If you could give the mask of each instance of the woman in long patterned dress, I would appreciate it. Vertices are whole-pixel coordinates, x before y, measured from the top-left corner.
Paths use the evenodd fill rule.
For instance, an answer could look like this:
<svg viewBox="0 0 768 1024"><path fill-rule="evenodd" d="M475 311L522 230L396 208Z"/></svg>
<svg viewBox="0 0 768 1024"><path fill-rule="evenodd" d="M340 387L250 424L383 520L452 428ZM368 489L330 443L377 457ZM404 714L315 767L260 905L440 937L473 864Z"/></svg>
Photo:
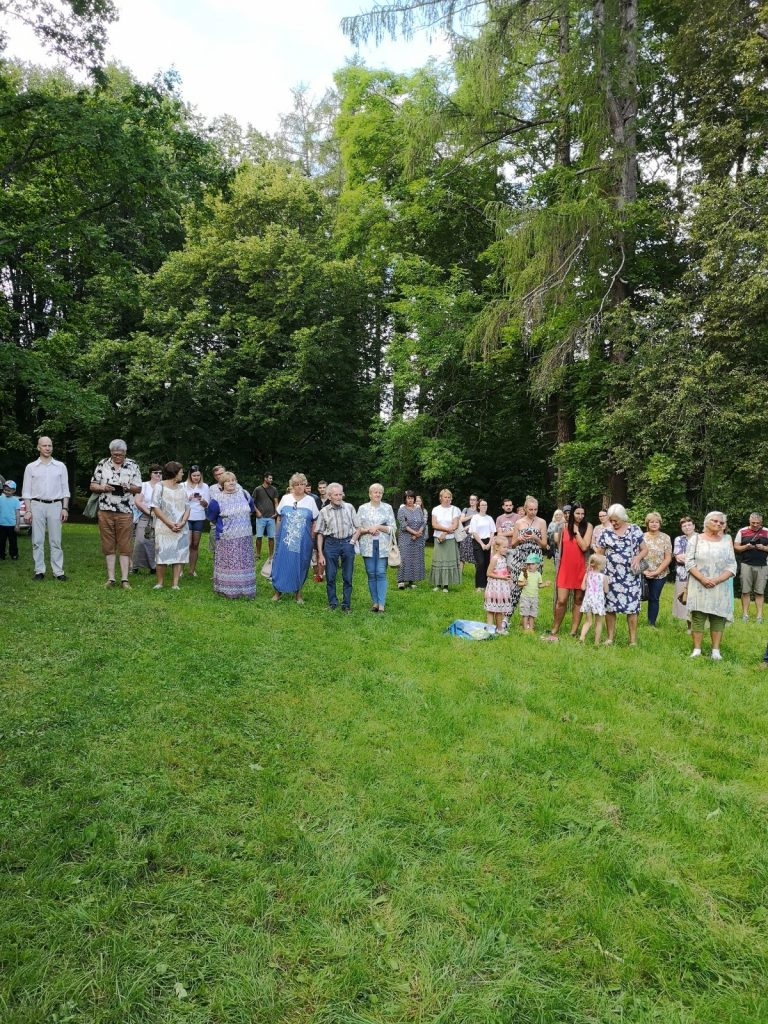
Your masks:
<svg viewBox="0 0 768 1024"><path fill-rule="evenodd" d="M213 581L214 592L230 599L244 598L253 599L256 593L256 582L251 519L254 509L252 497L238 484L234 473L226 472L220 476L218 496L211 499L206 508L206 516L211 521L215 536L215 547Z"/></svg>
<svg viewBox="0 0 768 1024"><path fill-rule="evenodd" d="M398 589L415 588L417 582L425 579L425 543L426 513L415 505L415 493L408 489L405 493L405 504L400 507L397 514L397 520L401 536L400 543L401 563L398 569Z"/></svg>
<svg viewBox="0 0 768 1024"><path fill-rule="evenodd" d="M190 504L182 481L183 469L180 463L173 461L164 465L162 472L162 482L155 486L152 496L152 507L155 518L156 583L153 589L158 590L164 586L166 564L172 566L172 590L178 590L183 565L189 562L189 532L187 526L190 509Z"/></svg>
<svg viewBox="0 0 768 1024"><path fill-rule="evenodd" d="M528 495L523 506L524 512L514 525L509 540L509 551L507 557L510 575L512 614L519 603L522 589L518 582L529 554L544 555L548 546L547 525L544 519L538 516L538 501L535 497Z"/></svg>
<svg viewBox="0 0 768 1024"><path fill-rule="evenodd" d="M272 600L279 601L284 593L293 593L297 604L303 604L302 591L309 569L313 547L313 525L319 513L316 501L305 492L307 478L302 473L294 473L289 480L290 490L280 500L277 507L277 532L271 581L275 591Z"/></svg>
<svg viewBox="0 0 768 1024"><path fill-rule="evenodd" d="M461 526L463 526L466 532L466 536L459 544L460 571L463 572L463 564L475 565L475 561L473 544L473 540L469 529L469 525L472 518L478 511L478 496L474 494L469 494L469 505L462 510L461 521Z"/></svg>
<svg viewBox="0 0 768 1024"><path fill-rule="evenodd" d="M609 525L602 533L597 553L605 555L609 588L606 598L606 615L607 637L603 645L613 645L617 614L627 615L629 646L637 646L637 623L641 597L641 564L647 553L647 549L642 531L636 524L630 524L628 515L623 505L616 503L607 509Z"/></svg>
<svg viewBox="0 0 768 1024"><path fill-rule="evenodd" d="M692 658L700 657L703 633L708 619L711 639L711 659L721 661L720 643L726 624L733 621L733 600L732 581L736 574L737 568L732 539L725 532L727 520L723 513L713 510L704 517L703 532L694 536L687 546L685 566L688 572L688 608L691 613L693 645Z"/></svg>

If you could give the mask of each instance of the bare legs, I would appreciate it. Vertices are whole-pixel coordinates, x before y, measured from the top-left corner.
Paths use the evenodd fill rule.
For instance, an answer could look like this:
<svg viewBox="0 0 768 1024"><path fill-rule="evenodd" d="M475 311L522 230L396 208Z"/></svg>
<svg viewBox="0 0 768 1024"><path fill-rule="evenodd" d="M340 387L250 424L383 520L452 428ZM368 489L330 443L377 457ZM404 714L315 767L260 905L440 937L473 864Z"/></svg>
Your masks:
<svg viewBox="0 0 768 1024"><path fill-rule="evenodd" d="M627 621L629 636L629 646L636 646L637 640L637 629L638 617L637 613L627 614ZM604 644L609 645L613 644L614 640L616 625L616 612L607 612L606 615L607 638Z"/></svg>
<svg viewBox="0 0 768 1024"><path fill-rule="evenodd" d="M200 540L203 533L195 531L190 531L189 538L190 542L189 559L189 572L193 577L196 573L196 565L198 560Z"/></svg>
<svg viewBox="0 0 768 1024"><path fill-rule="evenodd" d="M583 590L575 590L571 591L563 588L557 588L557 594L552 628L550 632L552 636L557 636L567 609L568 595L573 592L574 600L570 635L575 637L578 631L579 624L581 619L581 607L584 595Z"/></svg>

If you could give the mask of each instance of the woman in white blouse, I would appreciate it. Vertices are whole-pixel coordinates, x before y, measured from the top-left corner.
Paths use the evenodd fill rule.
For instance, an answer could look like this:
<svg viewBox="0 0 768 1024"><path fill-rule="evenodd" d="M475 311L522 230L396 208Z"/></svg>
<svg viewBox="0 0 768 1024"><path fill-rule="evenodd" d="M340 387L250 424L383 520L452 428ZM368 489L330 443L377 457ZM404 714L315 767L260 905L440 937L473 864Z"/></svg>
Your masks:
<svg viewBox="0 0 768 1024"><path fill-rule="evenodd" d="M700 658L703 633L708 617L711 639L711 659L721 661L720 643L726 623L733 621L733 598L732 579L736 574L737 569L732 540L725 532L727 520L723 513L711 510L704 519L702 532L689 539L686 547L685 566L688 573L688 592L687 607L690 614L693 643L691 658Z"/></svg>
<svg viewBox="0 0 768 1024"><path fill-rule="evenodd" d="M395 517L392 506L382 501L384 489L380 483L373 483L369 489L369 502L362 504L357 511L360 529L359 548L364 561L372 603L371 612L384 614L388 584L387 575L388 555L396 529Z"/></svg>
<svg viewBox="0 0 768 1024"><path fill-rule="evenodd" d="M432 509L431 523L434 537L434 547L430 578L434 591L442 590L446 594L450 585L458 585L461 581L461 574L459 566L459 550L455 535L461 519L461 510L452 504L452 493L447 489L442 489L439 496L440 504Z"/></svg>
<svg viewBox="0 0 768 1024"><path fill-rule="evenodd" d="M477 591L484 591L487 583L487 572L490 559L491 545L496 531L495 520L487 514L488 502L481 499L478 504L478 512L472 516L468 528L473 544L475 571L475 587Z"/></svg>

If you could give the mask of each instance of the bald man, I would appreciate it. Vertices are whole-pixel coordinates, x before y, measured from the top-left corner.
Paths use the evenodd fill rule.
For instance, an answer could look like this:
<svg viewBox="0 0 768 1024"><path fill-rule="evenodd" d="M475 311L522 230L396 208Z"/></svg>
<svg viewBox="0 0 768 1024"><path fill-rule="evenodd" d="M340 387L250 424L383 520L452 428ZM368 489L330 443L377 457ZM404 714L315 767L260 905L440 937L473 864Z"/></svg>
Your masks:
<svg viewBox="0 0 768 1024"><path fill-rule="evenodd" d="M70 497L67 468L63 463L53 458L53 442L49 437L41 436L37 443L39 458L27 465L23 476L22 497L26 504L25 522L31 525L32 547L34 562L34 581L43 582L46 572L44 544L47 531L50 561L53 577L61 583L67 579L64 573L63 553L61 544L62 524L67 521Z"/></svg>

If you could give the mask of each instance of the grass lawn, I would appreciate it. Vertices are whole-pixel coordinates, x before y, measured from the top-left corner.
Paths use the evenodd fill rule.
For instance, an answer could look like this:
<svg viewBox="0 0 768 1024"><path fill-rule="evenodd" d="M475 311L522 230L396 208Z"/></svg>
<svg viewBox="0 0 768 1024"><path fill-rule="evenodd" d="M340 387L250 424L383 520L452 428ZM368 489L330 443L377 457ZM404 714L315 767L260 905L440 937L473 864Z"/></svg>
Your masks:
<svg viewBox="0 0 768 1024"><path fill-rule="evenodd" d="M29 540L21 540L21 561L0 566L3 618L0 729L0 1019L3 1024L178 1024L407 1024L593 1024L764 1024L768 1019L768 677L755 670L767 642L764 628L738 622L724 635L722 664L688 660L690 641L669 614L671 587L665 590L658 634L641 624L638 649L627 649L624 621L613 650L520 636L517 618L509 637L476 644L440 635L454 617L483 618L468 568L461 593L390 592L386 617L372 616L359 559L352 616L328 613L323 586L307 584L305 607L271 603L263 580L255 603L229 603L212 595L207 549L198 580L183 579L181 593L154 593L147 575L135 578L132 592L106 591L95 527L65 527L66 584L33 584ZM540 632L551 622L551 591L543 592Z"/></svg>

